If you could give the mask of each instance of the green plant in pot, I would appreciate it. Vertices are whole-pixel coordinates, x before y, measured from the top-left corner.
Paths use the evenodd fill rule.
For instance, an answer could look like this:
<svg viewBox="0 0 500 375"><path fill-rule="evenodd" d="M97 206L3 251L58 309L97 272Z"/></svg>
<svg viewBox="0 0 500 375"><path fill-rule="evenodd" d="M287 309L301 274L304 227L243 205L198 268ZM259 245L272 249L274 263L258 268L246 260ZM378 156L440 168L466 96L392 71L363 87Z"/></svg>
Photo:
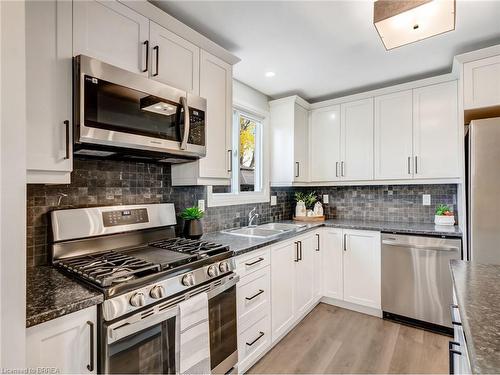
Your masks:
<svg viewBox="0 0 500 375"><path fill-rule="evenodd" d="M181 217L184 221L184 229L183 233L186 238L195 239L199 239L203 234L203 229L202 225L201 220L204 215L204 211L202 211L198 206L189 207L184 209L181 214Z"/></svg>

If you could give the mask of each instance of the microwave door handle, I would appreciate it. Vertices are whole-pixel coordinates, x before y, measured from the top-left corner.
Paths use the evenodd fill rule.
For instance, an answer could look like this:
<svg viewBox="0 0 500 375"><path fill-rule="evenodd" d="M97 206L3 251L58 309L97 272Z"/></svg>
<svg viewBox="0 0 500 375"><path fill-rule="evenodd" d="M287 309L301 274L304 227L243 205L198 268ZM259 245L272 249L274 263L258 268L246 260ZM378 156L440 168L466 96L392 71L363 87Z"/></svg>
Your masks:
<svg viewBox="0 0 500 375"><path fill-rule="evenodd" d="M188 138L190 130L190 122L189 109L187 101L187 97L180 97L180 102L184 109L184 130L183 134L180 149L184 151L187 147Z"/></svg>

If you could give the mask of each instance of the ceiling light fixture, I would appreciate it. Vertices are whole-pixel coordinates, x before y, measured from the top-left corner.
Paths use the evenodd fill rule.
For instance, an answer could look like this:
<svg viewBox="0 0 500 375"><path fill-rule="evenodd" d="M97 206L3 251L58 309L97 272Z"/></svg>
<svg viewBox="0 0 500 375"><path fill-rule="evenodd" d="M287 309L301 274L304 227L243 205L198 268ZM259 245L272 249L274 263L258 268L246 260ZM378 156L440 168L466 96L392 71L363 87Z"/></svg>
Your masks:
<svg viewBox="0 0 500 375"><path fill-rule="evenodd" d="M388 50L447 32L455 29L455 0L376 0L374 3L374 24L385 47Z"/></svg>
<svg viewBox="0 0 500 375"><path fill-rule="evenodd" d="M269 71L265 73L265 76L269 78L272 77L276 76L275 75L275 72Z"/></svg>

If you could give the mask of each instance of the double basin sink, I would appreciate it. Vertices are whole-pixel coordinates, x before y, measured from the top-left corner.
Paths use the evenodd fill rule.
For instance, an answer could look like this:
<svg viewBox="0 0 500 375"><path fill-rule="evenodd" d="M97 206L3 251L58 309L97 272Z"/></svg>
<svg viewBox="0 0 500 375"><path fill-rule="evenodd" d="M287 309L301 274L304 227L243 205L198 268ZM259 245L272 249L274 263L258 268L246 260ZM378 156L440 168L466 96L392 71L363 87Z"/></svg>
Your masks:
<svg viewBox="0 0 500 375"><path fill-rule="evenodd" d="M297 224L275 223L269 223L256 226L251 226L234 229L225 230L221 232L224 233L237 236L260 238L269 238L290 232L294 232L298 231L306 226L305 224Z"/></svg>

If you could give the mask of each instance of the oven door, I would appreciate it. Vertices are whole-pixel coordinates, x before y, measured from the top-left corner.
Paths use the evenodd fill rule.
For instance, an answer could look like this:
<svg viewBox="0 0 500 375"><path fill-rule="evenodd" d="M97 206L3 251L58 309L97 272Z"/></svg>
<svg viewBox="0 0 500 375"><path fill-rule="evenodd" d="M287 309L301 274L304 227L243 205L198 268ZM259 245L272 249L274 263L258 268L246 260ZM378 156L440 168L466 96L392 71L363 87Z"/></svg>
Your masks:
<svg viewBox="0 0 500 375"><path fill-rule="evenodd" d="M176 332L177 304L186 298L186 294L145 309L140 312L120 320L104 324L102 334L100 372L107 373L129 373L140 374L153 373L176 374ZM226 373L231 371L237 364L236 284L239 278L235 275L214 282L207 286L203 286L189 292L190 295L207 292L209 300L209 326L211 363L212 373Z"/></svg>
<svg viewBox="0 0 500 375"><path fill-rule="evenodd" d="M185 92L168 86L161 83L84 56L78 56L75 60L77 74L75 78L76 100L75 114L79 114L75 120L77 127L77 142L132 149L199 157L205 155L205 123L206 101L200 97L189 95Z"/></svg>

